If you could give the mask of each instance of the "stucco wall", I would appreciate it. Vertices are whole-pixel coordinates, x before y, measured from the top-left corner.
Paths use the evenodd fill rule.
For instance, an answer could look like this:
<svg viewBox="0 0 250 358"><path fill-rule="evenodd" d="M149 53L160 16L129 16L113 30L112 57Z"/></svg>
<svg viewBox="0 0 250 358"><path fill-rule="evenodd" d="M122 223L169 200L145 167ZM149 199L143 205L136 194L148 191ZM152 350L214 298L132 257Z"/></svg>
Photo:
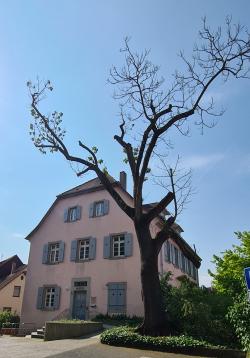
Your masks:
<svg viewBox="0 0 250 358"><path fill-rule="evenodd" d="M14 279L8 284L0 290L0 312L5 307L11 307L11 312L15 313L15 312L20 316L21 312L25 283L25 276L26 275L22 274L20 275ZM14 286L21 286L20 297L13 297ZM20 278L23 277L23 280Z"/></svg>
<svg viewBox="0 0 250 358"><path fill-rule="evenodd" d="M34 323L39 327L47 321L63 315L63 311L68 314L72 295L71 282L73 278L90 278L90 286L89 297L96 297L96 307L91 308L88 304L88 319L99 313L107 314L107 302L108 290L107 283L114 282L127 282L127 315L143 316L143 308L141 295L140 274L140 254L135 232L131 219L125 215L106 191L103 190L59 200L53 210L40 227L36 233L32 236L26 281L26 286L21 319L22 323ZM105 235L128 232L133 234L133 256L120 259L103 259L103 240ZM78 263L70 261L71 240L83 238L89 236L96 237L96 260ZM53 311L36 310L37 289L45 284L61 286L61 297L59 310ZM60 240L65 241L64 262L53 265L42 264L43 245L47 243ZM109 199L109 214L101 217L89 218L89 204L104 199ZM75 222L64 223L64 209L78 205L82 207L81 220ZM165 264L162 251L159 257L159 270L174 270L174 278L183 273L179 270ZM123 192L120 193L129 200Z"/></svg>

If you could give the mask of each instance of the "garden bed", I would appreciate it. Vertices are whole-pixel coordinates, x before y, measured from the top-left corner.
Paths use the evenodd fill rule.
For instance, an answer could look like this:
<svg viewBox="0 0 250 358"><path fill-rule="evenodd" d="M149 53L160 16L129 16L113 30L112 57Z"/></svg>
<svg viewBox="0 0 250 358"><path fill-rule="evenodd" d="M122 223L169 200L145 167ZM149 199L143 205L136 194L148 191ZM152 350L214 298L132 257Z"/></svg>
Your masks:
<svg viewBox="0 0 250 358"><path fill-rule="evenodd" d="M101 343L110 345L152 350L175 353L186 354L197 356L210 357L246 358L246 352L236 350L228 349L222 346L214 346L203 340L194 339L194 338L182 335L178 336L158 337L142 336L136 333L135 332L134 328L125 326L121 327L117 327L106 331L101 334Z"/></svg>

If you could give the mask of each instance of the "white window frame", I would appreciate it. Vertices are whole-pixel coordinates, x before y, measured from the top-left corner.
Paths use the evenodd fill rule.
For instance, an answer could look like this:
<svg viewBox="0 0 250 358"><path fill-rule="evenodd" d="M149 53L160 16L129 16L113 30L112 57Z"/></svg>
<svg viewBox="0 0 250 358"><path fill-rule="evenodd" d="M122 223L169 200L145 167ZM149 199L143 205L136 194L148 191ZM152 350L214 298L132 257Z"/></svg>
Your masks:
<svg viewBox="0 0 250 358"><path fill-rule="evenodd" d="M104 215L104 202L103 200L101 201L95 202L94 205L94 217L99 217Z"/></svg>
<svg viewBox="0 0 250 358"><path fill-rule="evenodd" d="M44 302L43 307L46 309L54 308L55 306L55 287L47 287L45 288L44 297Z"/></svg>
<svg viewBox="0 0 250 358"><path fill-rule="evenodd" d="M13 293L13 297L20 297L21 291L21 286L14 286Z"/></svg>
<svg viewBox="0 0 250 358"><path fill-rule="evenodd" d="M55 263L59 262L59 258L60 244L59 242L54 242L56 243L49 243L48 246L48 262L51 263Z"/></svg>
<svg viewBox="0 0 250 358"><path fill-rule="evenodd" d="M69 208L68 213L68 222L73 222L77 220L77 206Z"/></svg>
<svg viewBox="0 0 250 358"><path fill-rule="evenodd" d="M83 239L78 241L78 260L81 261L85 260L89 260L90 248L90 239ZM81 249L83 253L83 257L81 257Z"/></svg>
<svg viewBox="0 0 250 358"><path fill-rule="evenodd" d="M125 235L123 234L118 234L120 235L116 235L112 236L112 257L116 258L121 257L125 257ZM122 252L123 250L123 254Z"/></svg>

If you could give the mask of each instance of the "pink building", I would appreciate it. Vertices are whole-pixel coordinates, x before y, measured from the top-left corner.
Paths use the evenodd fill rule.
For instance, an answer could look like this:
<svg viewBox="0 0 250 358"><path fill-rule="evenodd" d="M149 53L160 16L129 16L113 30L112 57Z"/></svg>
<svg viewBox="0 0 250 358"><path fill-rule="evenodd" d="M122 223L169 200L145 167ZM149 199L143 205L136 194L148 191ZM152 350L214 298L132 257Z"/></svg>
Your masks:
<svg viewBox="0 0 250 358"><path fill-rule="evenodd" d="M49 320L72 317L82 319L90 319L99 313L135 315L142 316L143 310L140 281L140 254L135 232L132 221L117 205L110 195L104 188L97 177L57 196L55 201L37 226L26 238L31 242L22 311L21 321L39 327ZM173 276L173 284L178 284L177 276L187 275L198 284L198 269L201 260L179 234L179 239L174 242L170 241L164 245L159 255L159 274L172 270ZM122 172L120 182L113 180L113 185L127 203L132 203L132 198L125 188L126 178ZM159 217L151 227L156 233L163 219ZM175 230L182 231L177 224Z"/></svg>

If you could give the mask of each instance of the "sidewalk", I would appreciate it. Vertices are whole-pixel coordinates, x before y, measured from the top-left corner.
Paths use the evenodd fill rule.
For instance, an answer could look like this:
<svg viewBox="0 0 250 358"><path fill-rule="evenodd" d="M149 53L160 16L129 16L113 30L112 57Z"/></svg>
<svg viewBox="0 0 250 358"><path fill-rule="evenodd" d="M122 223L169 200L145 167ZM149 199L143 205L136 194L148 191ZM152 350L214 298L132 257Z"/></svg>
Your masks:
<svg viewBox="0 0 250 358"><path fill-rule="evenodd" d="M32 339L28 337L13 337L3 335L5 336L0 336L0 357L7 358L43 358L53 356L60 353L65 353L65 357L68 357L66 352L85 347L98 343L100 335L96 335L89 338L73 339L69 339L53 341L45 342L42 340L36 339Z"/></svg>

